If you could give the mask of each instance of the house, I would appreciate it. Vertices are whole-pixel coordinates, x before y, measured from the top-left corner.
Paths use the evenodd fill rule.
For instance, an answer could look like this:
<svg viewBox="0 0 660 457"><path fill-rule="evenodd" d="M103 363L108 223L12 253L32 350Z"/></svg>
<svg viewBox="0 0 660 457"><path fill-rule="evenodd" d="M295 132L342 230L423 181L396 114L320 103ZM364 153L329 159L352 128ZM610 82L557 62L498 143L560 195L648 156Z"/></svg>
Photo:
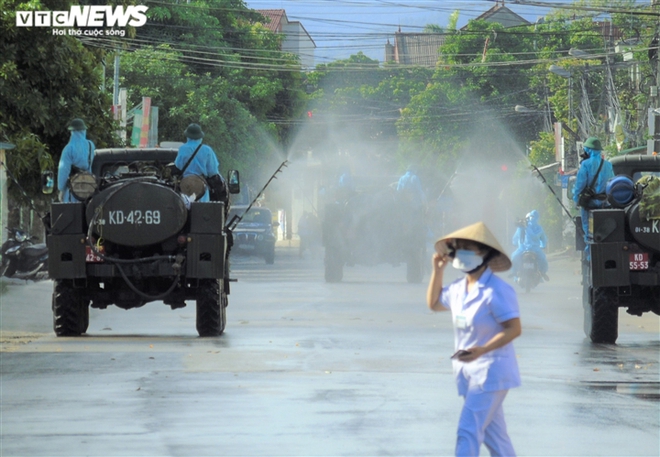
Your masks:
<svg viewBox="0 0 660 457"><path fill-rule="evenodd" d="M284 9L267 9L265 10L256 10L270 21L262 25L268 29L275 33L285 35L282 45L282 51L294 54L298 56L303 68L314 68L314 50L317 46L302 24L298 21L289 21L287 17Z"/></svg>
<svg viewBox="0 0 660 457"><path fill-rule="evenodd" d="M394 44L391 44L388 38L385 50L385 62L395 62L399 64L420 66L434 68L438 60L439 53L439 49L444 42L445 35L437 33L404 33L400 30L395 33Z"/></svg>
<svg viewBox="0 0 660 457"><path fill-rule="evenodd" d="M439 49L444 43L445 35L440 33L402 33L400 29L395 33L394 44L390 43L389 38L385 48L385 62L395 62L401 64L434 68L439 58ZM511 27L530 24L527 20L507 8L502 0L475 19L498 23L506 27ZM467 29L467 25L460 29Z"/></svg>
<svg viewBox="0 0 660 457"><path fill-rule="evenodd" d="M504 1L498 2L493 7L476 18L474 20L482 20L494 23L498 23L506 27L512 27L524 25L530 25L531 23L505 6ZM466 25L459 30L466 30L468 26Z"/></svg>

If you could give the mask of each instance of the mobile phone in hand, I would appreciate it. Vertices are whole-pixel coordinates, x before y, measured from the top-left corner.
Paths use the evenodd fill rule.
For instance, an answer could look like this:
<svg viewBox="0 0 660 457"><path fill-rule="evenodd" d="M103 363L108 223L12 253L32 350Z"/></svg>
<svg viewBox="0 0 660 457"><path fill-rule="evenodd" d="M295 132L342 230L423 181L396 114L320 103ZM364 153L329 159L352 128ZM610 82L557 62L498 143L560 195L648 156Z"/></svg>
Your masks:
<svg viewBox="0 0 660 457"><path fill-rule="evenodd" d="M451 356L451 359L457 359L463 356L471 354L471 352L469 351L463 350L459 350Z"/></svg>

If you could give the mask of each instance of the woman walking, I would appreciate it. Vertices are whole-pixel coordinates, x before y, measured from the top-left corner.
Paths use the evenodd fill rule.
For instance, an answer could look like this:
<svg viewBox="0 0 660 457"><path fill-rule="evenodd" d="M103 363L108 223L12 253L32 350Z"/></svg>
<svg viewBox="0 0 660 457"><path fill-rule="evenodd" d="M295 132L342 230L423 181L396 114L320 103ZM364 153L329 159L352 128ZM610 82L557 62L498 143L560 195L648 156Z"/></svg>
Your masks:
<svg viewBox="0 0 660 457"><path fill-rule="evenodd" d="M435 245L436 252L433 256L433 269L427 293L427 304L432 311L451 311L454 326L456 355L452 356L454 373L460 396L464 397L464 403L459 422L456 447L456 456L478 456L481 443L485 444L492 456L516 456L507 432L502 405L509 389L520 386L520 378L514 349L511 342L522 333L516 294L511 286L493 273L511 269L511 262L491 232L483 223L479 222L452 233L438 240ZM444 287L443 283L443 272L448 263L465 273L464 277Z"/></svg>

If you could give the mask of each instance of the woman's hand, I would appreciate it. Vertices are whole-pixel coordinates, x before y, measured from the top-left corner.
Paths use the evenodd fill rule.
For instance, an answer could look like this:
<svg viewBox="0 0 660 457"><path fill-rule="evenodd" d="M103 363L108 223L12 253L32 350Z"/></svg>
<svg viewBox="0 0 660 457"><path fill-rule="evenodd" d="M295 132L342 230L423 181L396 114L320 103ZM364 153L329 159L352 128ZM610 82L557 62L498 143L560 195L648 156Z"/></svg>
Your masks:
<svg viewBox="0 0 660 457"><path fill-rule="evenodd" d="M432 260L432 264L435 271L442 271L447 266L449 259L448 255L443 255L436 252L436 253L433 254Z"/></svg>
<svg viewBox="0 0 660 457"><path fill-rule="evenodd" d="M487 352L483 347L472 347L465 350L470 353L465 355L458 357L458 360L466 363L474 361Z"/></svg>
<svg viewBox="0 0 660 457"><path fill-rule="evenodd" d="M433 268L427 291L427 304L429 308L434 311L445 311L448 310L439 303L439 298L443 283L443 273L449 258L447 255L442 255L435 252L432 257L432 264Z"/></svg>

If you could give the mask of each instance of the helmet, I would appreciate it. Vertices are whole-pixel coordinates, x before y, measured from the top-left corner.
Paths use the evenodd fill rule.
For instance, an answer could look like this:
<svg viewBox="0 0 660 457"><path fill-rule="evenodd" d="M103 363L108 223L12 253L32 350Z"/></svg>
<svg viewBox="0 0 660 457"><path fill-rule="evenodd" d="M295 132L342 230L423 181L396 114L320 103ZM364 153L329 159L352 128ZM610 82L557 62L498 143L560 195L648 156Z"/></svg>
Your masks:
<svg viewBox="0 0 660 457"><path fill-rule="evenodd" d="M634 183L630 177L623 175L618 175L608 181L606 188L606 193L608 200L613 207L621 208L629 204L635 198L635 187Z"/></svg>
<svg viewBox="0 0 660 457"><path fill-rule="evenodd" d="M540 216L537 210L533 210L526 215L526 220L530 222L537 222Z"/></svg>
<svg viewBox="0 0 660 457"><path fill-rule="evenodd" d="M187 138L194 139L200 139L204 137L204 134L202 130L200 125L193 123L187 127L187 128L184 133Z"/></svg>
<svg viewBox="0 0 660 457"><path fill-rule="evenodd" d="M77 119L74 119L69 123L68 130L73 131L80 131L87 130L87 128L83 120L79 118L75 118Z"/></svg>
<svg viewBox="0 0 660 457"><path fill-rule="evenodd" d="M603 149L600 140L596 137L590 137L583 143L583 147L601 151Z"/></svg>

